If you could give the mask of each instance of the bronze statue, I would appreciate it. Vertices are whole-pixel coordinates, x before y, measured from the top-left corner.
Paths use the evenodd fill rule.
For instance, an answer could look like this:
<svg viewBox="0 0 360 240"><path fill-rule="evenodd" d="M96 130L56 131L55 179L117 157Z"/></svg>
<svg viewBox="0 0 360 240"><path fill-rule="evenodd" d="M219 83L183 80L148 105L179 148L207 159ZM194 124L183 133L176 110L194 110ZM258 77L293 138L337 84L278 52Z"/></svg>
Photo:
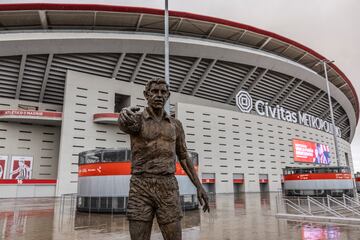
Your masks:
<svg viewBox="0 0 360 240"><path fill-rule="evenodd" d="M165 104L170 95L169 85L161 78L154 78L149 81L146 86L144 92L148 105L143 112L139 113L139 107L123 108L118 119L120 129L126 133L130 134L132 155L131 163L132 163L131 169L132 175L130 182L130 188L127 209L127 217L129 221L129 229L132 240L150 240L153 219L155 215L163 236L165 240L180 240L182 235L180 222L182 215L179 193L178 183L174 175L176 167L176 154L182 167L196 187L199 202L203 207L204 212L209 211L208 198L206 193L201 184L187 151L184 132L180 121L168 115L164 109Z"/></svg>

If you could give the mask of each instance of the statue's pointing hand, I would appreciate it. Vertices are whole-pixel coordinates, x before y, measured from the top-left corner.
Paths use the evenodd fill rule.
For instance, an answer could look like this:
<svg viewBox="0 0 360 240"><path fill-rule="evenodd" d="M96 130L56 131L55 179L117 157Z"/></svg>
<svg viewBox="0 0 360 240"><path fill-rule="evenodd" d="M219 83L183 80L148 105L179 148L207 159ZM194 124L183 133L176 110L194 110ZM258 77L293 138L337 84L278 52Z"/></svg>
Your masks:
<svg viewBox="0 0 360 240"><path fill-rule="evenodd" d="M136 118L136 112L137 112L141 109L138 107L129 107L127 108L123 108L120 113L119 115L119 119L118 120L119 124L133 133L135 133L139 131L140 129L140 125Z"/></svg>

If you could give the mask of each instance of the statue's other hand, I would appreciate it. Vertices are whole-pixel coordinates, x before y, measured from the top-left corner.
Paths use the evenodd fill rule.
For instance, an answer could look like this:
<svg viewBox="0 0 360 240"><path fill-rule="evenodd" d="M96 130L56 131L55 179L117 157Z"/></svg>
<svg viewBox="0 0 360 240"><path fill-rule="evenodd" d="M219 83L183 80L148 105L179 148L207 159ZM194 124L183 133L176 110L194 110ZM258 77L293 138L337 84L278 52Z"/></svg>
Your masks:
<svg viewBox="0 0 360 240"><path fill-rule="evenodd" d="M202 187L201 187L197 189L197 195L200 205L201 205L204 212L210 212L209 203L208 197L206 192L205 191Z"/></svg>

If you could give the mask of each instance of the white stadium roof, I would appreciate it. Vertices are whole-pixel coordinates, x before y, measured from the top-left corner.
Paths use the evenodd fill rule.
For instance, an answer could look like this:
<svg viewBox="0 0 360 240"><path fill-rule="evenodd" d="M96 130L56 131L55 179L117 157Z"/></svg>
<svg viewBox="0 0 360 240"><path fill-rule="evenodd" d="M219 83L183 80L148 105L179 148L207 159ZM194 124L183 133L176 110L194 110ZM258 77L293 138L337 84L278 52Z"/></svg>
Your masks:
<svg viewBox="0 0 360 240"><path fill-rule="evenodd" d="M163 55L159 49L158 41L163 34L163 10L146 8L87 4L32 4L2 4L0 8L0 32L3 36L0 41L0 97L19 99L57 104L62 104L66 71L69 69L144 85L149 76L163 75ZM304 111L329 121L329 112L326 93L319 82L324 75L322 65L317 63L326 58L313 50L294 41L274 33L243 24L216 18L182 12L170 11L170 33L172 37L173 46L183 46L171 51L171 90L227 104L235 104L234 96L240 88L249 90L255 98L264 99L274 105L279 104L293 111ZM328 72L329 79L332 84L334 111L337 125L342 129L344 139L351 141L359 116L359 104L357 95L351 82L335 64L330 62ZM152 43L147 47L141 47L144 41ZM235 53L239 48L242 52L242 57ZM125 47L126 38L131 39ZM126 37L119 38L119 33ZM150 34L152 39L146 38Z"/></svg>

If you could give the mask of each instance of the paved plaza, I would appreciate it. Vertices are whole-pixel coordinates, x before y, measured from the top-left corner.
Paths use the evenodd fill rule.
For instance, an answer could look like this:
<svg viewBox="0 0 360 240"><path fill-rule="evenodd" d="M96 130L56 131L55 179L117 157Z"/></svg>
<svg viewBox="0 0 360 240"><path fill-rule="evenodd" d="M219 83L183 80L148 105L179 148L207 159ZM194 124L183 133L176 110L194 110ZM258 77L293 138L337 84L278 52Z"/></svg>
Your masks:
<svg viewBox="0 0 360 240"><path fill-rule="evenodd" d="M256 193L238 194L219 194L211 198L211 214L196 211L186 211L182 222L183 230L183 239L187 240L208 239L221 240L250 239L268 240L273 239L293 239L320 240L360 239L360 228L356 226L346 226L326 225L311 223L292 222L275 219L277 193L265 194ZM50 198L14 199L0 199L0 239L33 240L49 240L82 239L91 240L96 239L107 240L120 239L129 240L128 225L125 215L76 213L74 203L69 197L63 202L59 199ZM152 239L162 239L158 226L154 224Z"/></svg>

